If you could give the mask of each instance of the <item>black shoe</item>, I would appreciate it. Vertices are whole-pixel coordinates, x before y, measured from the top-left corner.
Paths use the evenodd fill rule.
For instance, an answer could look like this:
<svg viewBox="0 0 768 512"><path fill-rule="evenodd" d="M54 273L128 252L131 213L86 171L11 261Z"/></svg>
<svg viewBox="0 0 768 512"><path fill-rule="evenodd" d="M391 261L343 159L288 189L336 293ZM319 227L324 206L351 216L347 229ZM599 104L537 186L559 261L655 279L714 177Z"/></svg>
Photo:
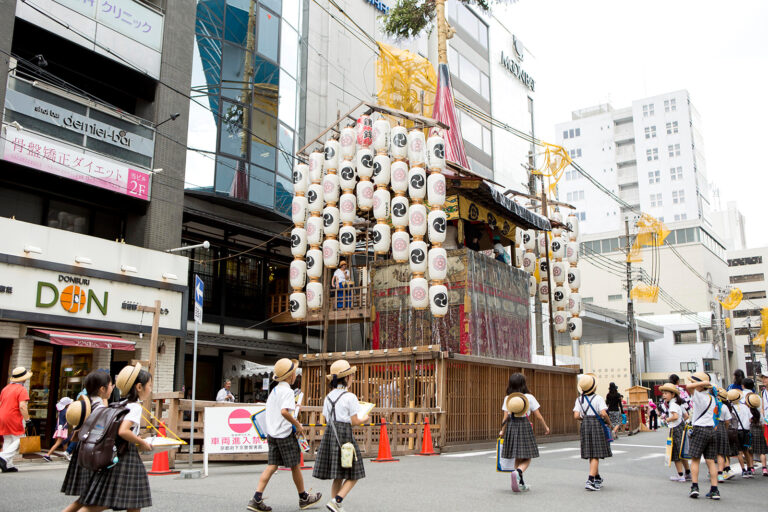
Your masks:
<svg viewBox="0 0 768 512"><path fill-rule="evenodd" d="M7 467L5 459L4 460L1 456L0 458L0 471L5 472L7 472Z"/></svg>
<svg viewBox="0 0 768 512"><path fill-rule="evenodd" d="M18 468L16 467L10 467L12 468L8 468L3 472L18 472Z"/></svg>
<svg viewBox="0 0 768 512"><path fill-rule="evenodd" d="M691 487L690 491L689 492L689 497L695 499L699 497L699 488L697 487Z"/></svg>
<svg viewBox="0 0 768 512"><path fill-rule="evenodd" d="M268 512L272 511L272 508L266 505L263 500L257 501L252 498L247 505L247 509L251 511L258 512Z"/></svg>
<svg viewBox="0 0 768 512"><path fill-rule="evenodd" d="M711 490L710 492L706 494L706 497L715 500L720 500L720 495L719 490Z"/></svg>

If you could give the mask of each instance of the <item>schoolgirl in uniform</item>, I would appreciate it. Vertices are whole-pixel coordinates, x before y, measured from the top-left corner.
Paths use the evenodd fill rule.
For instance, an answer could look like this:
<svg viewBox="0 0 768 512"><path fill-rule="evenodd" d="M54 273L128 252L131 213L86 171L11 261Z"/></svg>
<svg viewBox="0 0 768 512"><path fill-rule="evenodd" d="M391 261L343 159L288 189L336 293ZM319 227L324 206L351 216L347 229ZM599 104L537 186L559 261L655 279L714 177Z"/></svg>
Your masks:
<svg viewBox="0 0 768 512"><path fill-rule="evenodd" d="M727 391L723 388L717 388L717 397L720 402L717 418L718 422L715 428L717 461L718 471L718 483L733 476L730 472L729 462L730 454L729 432L732 415L726 404L728 403L727 396Z"/></svg>
<svg viewBox="0 0 768 512"><path fill-rule="evenodd" d="M671 383L666 383L659 388L662 393L662 397L665 403L667 424L670 429L672 437L672 455L671 460L675 465L677 471L677 475L670 476L670 480L678 482L684 482L690 479L690 470L687 459L680 459L680 452L687 414L683 410L684 401L679 397L679 388Z"/></svg>
<svg viewBox="0 0 768 512"><path fill-rule="evenodd" d="M122 369L116 379L116 385L125 401L129 412L124 418L118 430L118 436L125 441L127 445L117 465L95 472L89 484L77 500L84 505L79 512L100 512L108 509L121 510L125 509L134 510L152 506L151 492L145 467L139 456L137 445L145 451L151 451L152 447L148 442L138 436L142 417L142 402L149 400L152 392L152 376L137 362L135 366L129 365Z"/></svg>
<svg viewBox="0 0 768 512"><path fill-rule="evenodd" d="M530 419L530 414L541 423L545 431L545 435L549 435L549 429L540 411L540 405L534 396L529 392L524 374L515 373L510 376L505 398L502 405L502 410L504 414L502 431L498 434L504 437L502 457L508 459L515 459L515 470L511 475L511 486L514 492L529 491L530 487L524 483L523 473L529 466L532 458L539 457L538 447Z"/></svg>
<svg viewBox="0 0 768 512"><path fill-rule="evenodd" d="M768 476L765 465L766 459L766 454L768 454L768 445L764 436L763 420L761 416L762 406L762 401L759 395L753 392L746 394L745 402L748 407L751 414L750 424L751 440L751 458L753 462L755 457L759 457L763 466L763 475Z"/></svg>
<svg viewBox="0 0 768 512"><path fill-rule="evenodd" d="M768 372L759 374L762 381L763 387L760 394L761 402L761 409L762 421L761 423L763 431L763 439L766 440L766 433L768 422ZM762 471L763 477L768 477L768 468L767 459L768 455L762 454L760 456L762 467Z"/></svg>
<svg viewBox="0 0 768 512"><path fill-rule="evenodd" d="M692 394L692 406L693 430L691 434L690 450L691 464L691 488L689 492L689 498L699 498L699 487L698 483L700 460L703 455L710 475L711 490L706 495L709 499L717 500L721 499L718 487L716 456L716 441L714 423L714 415L717 405L714 397L709 391L712 386L709 375L704 372L696 372L691 377L691 383L687 385L688 392Z"/></svg>
<svg viewBox="0 0 768 512"><path fill-rule="evenodd" d="M737 456L742 469L742 478L748 479L753 477L751 469L752 469L751 453L747 447L749 443L751 414L744 401L744 392L735 388L728 391L728 398L732 405L734 412L734 418L732 422L737 434L732 438L731 447L731 453Z"/></svg>
<svg viewBox="0 0 768 512"><path fill-rule="evenodd" d="M348 388L352 381L356 369L345 360L339 360L332 363L328 377L331 382L331 390L324 400L323 413L329 428L326 428L318 450L313 472L313 477L324 480L333 480L331 491L333 497L325 507L332 512L343 512L342 502L358 481L366 476L361 453L353 435L352 427L364 424L368 419L368 415L359 418L360 406L358 399ZM351 469L341 467L340 452L341 446L350 442L354 447L355 455Z"/></svg>
<svg viewBox="0 0 768 512"><path fill-rule="evenodd" d="M607 406L604 399L596 393L596 378L591 375L581 375L578 381L580 396L576 399L574 407L574 418L581 422L580 429L581 458L589 461L589 476L584 488L590 491L599 491L603 485L603 480L599 473L599 460L612 456L610 445L603 428L603 423L610 429L612 429L610 418L607 412Z"/></svg>

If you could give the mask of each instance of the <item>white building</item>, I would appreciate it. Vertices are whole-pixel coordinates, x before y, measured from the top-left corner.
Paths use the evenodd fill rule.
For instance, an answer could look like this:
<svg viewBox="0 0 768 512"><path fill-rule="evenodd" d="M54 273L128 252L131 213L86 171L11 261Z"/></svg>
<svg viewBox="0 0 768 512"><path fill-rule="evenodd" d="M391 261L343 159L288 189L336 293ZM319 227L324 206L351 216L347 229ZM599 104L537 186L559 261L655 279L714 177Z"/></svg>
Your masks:
<svg viewBox="0 0 768 512"><path fill-rule="evenodd" d="M735 338L735 347L731 361L734 368L741 368L751 375L747 364L750 360L749 335L753 337L759 333L761 328L761 309L768 306L768 282L765 277L768 273L768 247L738 250L728 252L728 260L730 280L731 285L742 290L743 298L738 307L731 313ZM756 360L761 363L763 369L768 368L764 352L755 347Z"/></svg>
<svg viewBox="0 0 768 512"><path fill-rule="evenodd" d="M725 209L719 209L713 212L712 217L715 231L721 235L728 251L740 251L747 248L746 235L745 218L739 209L735 201L729 201Z"/></svg>

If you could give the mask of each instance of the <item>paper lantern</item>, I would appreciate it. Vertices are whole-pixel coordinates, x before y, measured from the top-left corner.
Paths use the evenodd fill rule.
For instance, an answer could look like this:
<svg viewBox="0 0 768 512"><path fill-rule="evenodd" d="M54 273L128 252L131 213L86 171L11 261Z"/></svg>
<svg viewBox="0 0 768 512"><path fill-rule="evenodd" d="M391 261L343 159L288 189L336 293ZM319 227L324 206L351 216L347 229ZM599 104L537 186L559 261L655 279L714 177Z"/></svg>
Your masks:
<svg viewBox="0 0 768 512"><path fill-rule="evenodd" d="M409 263L411 272L416 273L422 273L426 272L427 268L428 247L426 243L420 240L415 240L410 243L409 250Z"/></svg>
<svg viewBox="0 0 768 512"><path fill-rule="evenodd" d="M409 230L412 235L422 237L427 233L427 212L426 207L422 204L411 204L408 211L409 219Z"/></svg>
<svg viewBox="0 0 768 512"><path fill-rule="evenodd" d="M538 289L538 282L537 284L536 279L533 275L529 275L529 295L531 298L535 297Z"/></svg>
<svg viewBox="0 0 768 512"><path fill-rule="evenodd" d="M307 284L306 291L307 306L310 311L317 311L322 309L323 301L323 285L319 282L311 282Z"/></svg>
<svg viewBox="0 0 768 512"><path fill-rule="evenodd" d="M326 206L323 211L323 231L326 237L329 236L337 236L339 231L340 215L339 208L332 206Z"/></svg>
<svg viewBox="0 0 768 512"><path fill-rule="evenodd" d="M389 121L384 117L373 122L373 128L372 132L373 138L372 144L374 149L377 153L386 153L389 149L390 136L391 126Z"/></svg>
<svg viewBox="0 0 768 512"><path fill-rule="evenodd" d="M521 228L517 227L515 229L515 237L514 239L515 243L515 247L522 247L523 235L525 230Z"/></svg>
<svg viewBox="0 0 768 512"><path fill-rule="evenodd" d="M339 206L341 222L354 222L356 218L357 201L354 193L345 193L340 197Z"/></svg>
<svg viewBox="0 0 768 512"><path fill-rule="evenodd" d="M357 133L355 127L349 127L342 128L339 139L340 155L343 160L352 160L355 156Z"/></svg>
<svg viewBox="0 0 768 512"><path fill-rule="evenodd" d="M421 310L426 309L429 305L428 283L426 279L422 277L414 277L410 282L410 293L411 305L414 309Z"/></svg>
<svg viewBox="0 0 768 512"><path fill-rule="evenodd" d="M581 318L577 317L572 317L568 323L568 328L570 332L571 338L573 340L580 340L582 336L582 322Z"/></svg>
<svg viewBox="0 0 768 512"><path fill-rule="evenodd" d="M582 311L582 299L580 293L571 292L569 298L568 309L571 315L575 316L579 316Z"/></svg>
<svg viewBox="0 0 768 512"><path fill-rule="evenodd" d="M389 218L391 197L389 191L385 188L379 188L374 192L373 205L374 218L378 220L385 220Z"/></svg>
<svg viewBox="0 0 768 512"><path fill-rule="evenodd" d="M373 151L369 148L362 148L357 151L356 162L356 167L357 173L360 178L370 178L373 174L373 157L374 159Z"/></svg>
<svg viewBox="0 0 768 512"><path fill-rule="evenodd" d="M421 167L412 167L409 172L409 195L412 200L423 200L426 196L426 171Z"/></svg>
<svg viewBox="0 0 768 512"><path fill-rule="evenodd" d="M291 315L292 319L297 320L304 320L307 315L307 301L306 294L302 292L295 292L290 295L289 302L289 308Z"/></svg>
<svg viewBox="0 0 768 512"><path fill-rule="evenodd" d="M534 230L524 230L522 240L523 246L526 251L535 251L535 234Z"/></svg>
<svg viewBox="0 0 768 512"><path fill-rule="evenodd" d="M391 230L389 224L378 222L373 228L371 235L373 240L375 253L381 255L387 254L389 250L391 241Z"/></svg>
<svg viewBox="0 0 768 512"><path fill-rule="evenodd" d="M554 237L550 243L551 247L552 255L556 260L562 260L564 256L565 252L565 242L559 237Z"/></svg>
<svg viewBox="0 0 768 512"><path fill-rule="evenodd" d="M373 206L374 184L369 181L359 181L356 188L357 192L357 204L360 209L364 211L370 210Z"/></svg>
<svg viewBox="0 0 768 512"><path fill-rule="evenodd" d="M549 243L548 236L546 232L540 232L538 238L538 245L539 253L543 259L545 252L549 247Z"/></svg>
<svg viewBox="0 0 768 512"><path fill-rule="evenodd" d="M548 264L547 260L543 257L539 259L538 264L540 273L540 277L541 281L546 281L549 279Z"/></svg>
<svg viewBox="0 0 768 512"><path fill-rule="evenodd" d="M385 186L389 185L391 174L391 161L388 156L379 154L374 157L373 166L373 175L372 180L376 186Z"/></svg>
<svg viewBox="0 0 768 512"><path fill-rule="evenodd" d="M353 226L342 226L339 231L339 235L340 249L341 254L347 255L351 254L355 252L356 244L356 228Z"/></svg>
<svg viewBox="0 0 768 512"><path fill-rule="evenodd" d="M324 149L324 169L326 172L338 169L340 158L340 144L338 140L330 139L325 142Z"/></svg>
<svg viewBox="0 0 768 512"><path fill-rule="evenodd" d="M334 173L328 173L323 179L323 199L326 204L334 204L338 203L340 191L339 182L339 176Z"/></svg>
<svg viewBox="0 0 768 512"><path fill-rule="evenodd" d="M306 227L307 237L307 241L310 246L318 246L322 244L324 231L323 233L324 218L320 216L312 216L307 221Z"/></svg>
<svg viewBox="0 0 768 512"><path fill-rule="evenodd" d="M308 165L309 171L309 179L311 183L320 183L324 174L323 170L324 160L324 153L317 151L313 151L309 156L309 161Z"/></svg>
<svg viewBox="0 0 768 512"><path fill-rule="evenodd" d="M435 209L429 212L427 221L428 225L429 239L432 244L440 244L446 241L447 221L447 214L442 210Z"/></svg>
<svg viewBox="0 0 768 512"><path fill-rule="evenodd" d="M425 136L423 130L414 128L408 132L407 139L408 143L407 154L408 159L411 165L422 164L426 164L426 147Z"/></svg>
<svg viewBox="0 0 768 512"><path fill-rule="evenodd" d="M534 252L526 252L523 257L523 262L522 266L523 270L530 274L534 274L536 267L536 258Z"/></svg>
<svg viewBox="0 0 768 512"><path fill-rule="evenodd" d="M307 265L307 274L310 279L314 278L318 279L322 277L323 269L323 252L319 249L309 249L305 258Z"/></svg>
<svg viewBox="0 0 768 512"><path fill-rule="evenodd" d="M566 247L566 258L569 263L573 266L577 265L579 260L580 244L576 241L569 241Z"/></svg>
<svg viewBox="0 0 768 512"><path fill-rule="evenodd" d="M410 236L408 232L404 231L395 231L392 235L392 254L395 261L401 263L408 261L409 256Z"/></svg>
<svg viewBox="0 0 768 512"><path fill-rule="evenodd" d="M395 196L391 202L391 208L392 224L396 227L407 227L409 220L408 214L409 206L408 198L404 196Z"/></svg>
<svg viewBox="0 0 768 512"><path fill-rule="evenodd" d="M373 138L373 122L369 115L362 114L357 120L356 126L357 130L357 144L366 148L372 144Z"/></svg>
<svg viewBox="0 0 768 512"><path fill-rule="evenodd" d="M552 264L552 274L554 282L559 285L564 284L567 277L568 264L564 262L556 262Z"/></svg>
<svg viewBox="0 0 768 512"><path fill-rule="evenodd" d="M406 128L400 125L391 128L390 150L390 154L393 159L406 159L408 155L407 140L408 142L407 132Z"/></svg>
<svg viewBox="0 0 768 512"><path fill-rule="evenodd" d="M553 313L554 326L557 332L562 333L567 332L568 328L568 321L571 316L564 311L557 311Z"/></svg>
<svg viewBox="0 0 768 512"><path fill-rule="evenodd" d="M323 192L324 188L322 184L318 183L313 183L308 187L308 191L306 196L308 201L308 208L309 212L313 213L317 213L321 212L324 205L324 196Z"/></svg>
<svg viewBox="0 0 768 512"><path fill-rule="evenodd" d="M292 200L292 222L296 225L301 225L305 224L307 219L308 213L308 199L304 196L294 196Z"/></svg>
<svg viewBox="0 0 768 512"><path fill-rule="evenodd" d="M575 215L568 215L566 224L570 231L568 236L571 241L577 241L579 236L579 218Z"/></svg>
<svg viewBox="0 0 768 512"><path fill-rule="evenodd" d="M307 269L306 261L302 259L294 259L291 263L289 269L289 278L290 286L294 289L303 289L306 283Z"/></svg>
<svg viewBox="0 0 768 512"><path fill-rule="evenodd" d="M562 224L563 220L562 214L558 211L554 211L550 216L550 219L558 223ZM558 238L562 236L563 229L560 227L556 227L553 225L551 233L552 233L553 238Z"/></svg>
<svg viewBox="0 0 768 512"><path fill-rule="evenodd" d="M340 257L340 242L336 239L326 239L323 243L323 264L330 269L335 269L338 265Z"/></svg>
<svg viewBox="0 0 768 512"><path fill-rule="evenodd" d="M446 280L448 268L448 262L446 250L440 247L433 247L428 252L428 265L429 279L435 281L441 281Z"/></svg>
<svg viewBox="0 0 768 512"><path fill-rule="evenodd" d="M391 175L390 182L393 192L397 193L399 192L404 193L408 191L408 164L403 161L396 161L391 163Z"/></svg>
<svg viewBox="0 0 768 512"><path fill-rule="evenodd" d="M354 190L357 182L357 178L353 162L349 161L343 161L339 170L338 175L339 181L339 185L342 190Z"/></svg>
<svg viewBox="0 0 768 512"><path fill-rule="evenodd" d="M549 282L542 280L538 286L539 298L542 303L549 303Z"/></svg>
<svg viewBox="0 0 768 512"><path fill-rule="evenodd" d="M307 249L307 233L305 228L297 227L291 230L291 252L293 256L305 256Z"/></svg>
<svg viewBox="0 0 768 512"><path fill-rule="evenodd" d="M568 304L568 293L567 289L563 286L557 285L559 286L554 287L552 291L553 305L559 310L565 310ZM567 315L570 316L570 314Z"/></svg>
<svg viewBox="0 0 768 512"><path fill-rule="evenodd" d="M446 183L445 176L439 173L431 173L427 179L427 194L428 192L427 200L431 206L442 206L445 204L446 196Z"/></svg>
<svg viewBox="0 0 768 512"><path fill-rule="evenodd" d="M577 291L580 287L580 283L581 277L579 269L575 267L571 267L568 271L568 283L572 291Z"/></svg>
<svg viewBox="0 0 768 512"><path fill-rule="evenodd" d="M294 194L305 194L308 188L309 184L309 165L302 163L297 163L293 172L293 176Z"/></svg>
<svg viewBox="0 0 768 512"><path fill-rule="evenodd" d="M523 267L523 260L525 253L524 249L521 247L516 247L515 250L515 265L518 269Z"/></svg>
<svg viewBox="0 0 768 512"><path fill-rule="evenodd" d="M445 145L443 137L439 135L431 135L427 140L427 162L429 169L436 170L445 170Z"/></svg>
<svg viewBox="0 0 768 512"><path fill-rule="evenodd" d="M448 312L448 291L446 286L442 285L433 285L429 287L429 296L430 310L433 317L440 318L445 316Z"/></svg>

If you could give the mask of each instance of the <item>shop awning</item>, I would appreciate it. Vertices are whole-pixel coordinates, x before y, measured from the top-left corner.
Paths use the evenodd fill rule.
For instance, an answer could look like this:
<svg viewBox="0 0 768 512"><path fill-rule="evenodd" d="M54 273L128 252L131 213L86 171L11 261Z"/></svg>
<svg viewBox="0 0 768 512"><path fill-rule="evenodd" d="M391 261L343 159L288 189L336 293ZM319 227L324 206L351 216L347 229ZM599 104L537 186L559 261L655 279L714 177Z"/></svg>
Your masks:
<svg viewBox="0 0 768 512"><path fill-rule="evenodd" d="M58 345L67 346L116 350L135 351L135 343L116 336L100 335L89 333L68 332L52 330L34 329L30 329L27 336L36 340Z"/></svg>

